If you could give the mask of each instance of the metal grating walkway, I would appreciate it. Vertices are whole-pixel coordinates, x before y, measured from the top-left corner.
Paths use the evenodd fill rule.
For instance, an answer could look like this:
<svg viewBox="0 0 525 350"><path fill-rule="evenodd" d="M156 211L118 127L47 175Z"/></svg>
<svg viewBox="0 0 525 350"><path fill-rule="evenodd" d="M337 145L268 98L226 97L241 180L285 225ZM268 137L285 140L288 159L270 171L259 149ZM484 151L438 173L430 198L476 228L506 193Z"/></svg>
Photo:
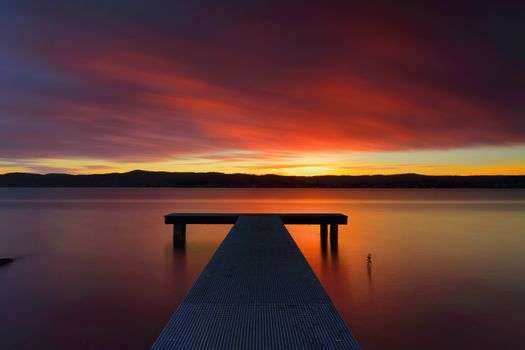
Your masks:
<svg viewBox="0 0 525 350"><path fill-rule="evenodd" d="M154 344L152 350L169 349L359 349L359 346L327 295L317 278L288 232L278 215L240 215L235 224Z"/></svg>

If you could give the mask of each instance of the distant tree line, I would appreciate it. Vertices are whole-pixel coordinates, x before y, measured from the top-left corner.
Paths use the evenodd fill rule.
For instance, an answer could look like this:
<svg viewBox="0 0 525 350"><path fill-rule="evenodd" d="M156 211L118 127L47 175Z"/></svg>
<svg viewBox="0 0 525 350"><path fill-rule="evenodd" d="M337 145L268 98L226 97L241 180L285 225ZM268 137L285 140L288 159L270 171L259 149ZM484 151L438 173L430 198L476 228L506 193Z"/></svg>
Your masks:
<svg viewBox="0 0 525 350"><path fill-rule="evenodd" d="M525 188L525 175L511 176L506 175L494 176L432 176L413 174L354 176L292 176L270 175L228 174L212 172L206 173L176 172L154 172L137 170L125 173L119 173L84 175L56 174L9 173L0 176L0 187L227 187L234 187L247 188L251 187L322 188Z"/></svg>

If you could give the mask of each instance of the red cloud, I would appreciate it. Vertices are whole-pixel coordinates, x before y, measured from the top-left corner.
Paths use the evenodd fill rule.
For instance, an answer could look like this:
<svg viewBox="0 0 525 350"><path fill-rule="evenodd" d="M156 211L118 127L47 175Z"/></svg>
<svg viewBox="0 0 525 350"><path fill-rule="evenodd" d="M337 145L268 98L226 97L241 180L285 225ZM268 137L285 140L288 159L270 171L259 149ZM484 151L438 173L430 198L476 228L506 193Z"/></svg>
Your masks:
<svg viewBox="0 0 525 350"><path fill-rule="evenodd" d="M82 24L70 26L71 35L43 31L43 38L29 34L24 52L27 60L45 67L50 78L40 85L29 85L7 90L2 99L4 107L0 145L6 158L79 156L109 159L145 161L166 159L199 153L232 150L313 152L442 149L486 145L524 144L523 105L518 84L508 78L519 73L504 57L472 33L463 34L470 46L450 34L442 35L428 24L383 12L372 14L368 8L348 18L331 10L319 18L316 9L307 7L290 14L290 20L249 11L250 16L239 16L235 22L224 12L205 12L203 25L214 30L183 35L183 31L163 31L161 27L147 27L142 23L125 26L127 17L116 23L103 21L91 35ZM316 28L307 27L307 21L318 21Z"/></svg>

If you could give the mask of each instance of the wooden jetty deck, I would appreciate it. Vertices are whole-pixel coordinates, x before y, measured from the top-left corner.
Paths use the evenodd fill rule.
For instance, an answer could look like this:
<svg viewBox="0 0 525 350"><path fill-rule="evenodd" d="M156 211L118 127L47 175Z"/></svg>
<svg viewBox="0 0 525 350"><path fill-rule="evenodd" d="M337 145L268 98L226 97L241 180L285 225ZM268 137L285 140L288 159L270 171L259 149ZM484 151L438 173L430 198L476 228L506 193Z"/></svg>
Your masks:
<svg viewBox="0 0 525 350"><path fill-rule="evenodd" d="M321 225L321 239L328 225L346 224L346 216L339 214L171 214L166 216L166 223L175 225L174 239L180 240L185 238L185 225L210 223L225 224L236 223L219 247L187 296L172 317L152 347L155 350L178 349L359 349L359 346L284 225L284 223ZM337 234L337 229L331 229L332 233Z"/></svg>

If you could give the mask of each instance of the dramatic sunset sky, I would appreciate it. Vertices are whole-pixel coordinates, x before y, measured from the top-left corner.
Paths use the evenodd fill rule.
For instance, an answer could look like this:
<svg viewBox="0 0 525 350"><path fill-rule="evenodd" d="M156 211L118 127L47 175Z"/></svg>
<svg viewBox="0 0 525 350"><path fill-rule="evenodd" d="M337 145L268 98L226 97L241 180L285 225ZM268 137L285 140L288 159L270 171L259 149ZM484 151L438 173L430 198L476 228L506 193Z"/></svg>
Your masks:
<svg viewBox="0 0 525 350"><path fill-rule="evenodd" d="M314 175L321 174L382 174L416 172L426 174L525 174L525 7L509 1L362 1L231 1L142 1L8 0L0 2L0 172L43 172L97 173L134 170L205 171Z"/></svg>

